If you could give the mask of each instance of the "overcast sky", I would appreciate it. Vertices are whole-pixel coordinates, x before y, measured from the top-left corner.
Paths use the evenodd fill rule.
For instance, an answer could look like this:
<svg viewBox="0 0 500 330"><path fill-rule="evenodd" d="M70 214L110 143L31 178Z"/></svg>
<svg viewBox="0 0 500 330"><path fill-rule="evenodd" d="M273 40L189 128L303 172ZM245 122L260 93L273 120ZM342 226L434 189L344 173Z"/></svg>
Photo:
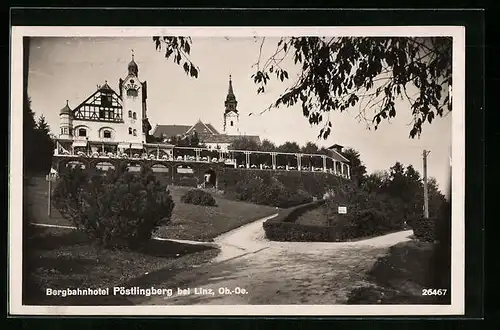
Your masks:
<svg viewBox="0 0 500 330"><path fill-rule="evenodd" d="M269 139L278 144L288 141L295 141L302 145L309 141L317 142L321 146L329 146L335 143L356 149L369 172L387 169L397 161L406 165L411 164L422 174L422 149L432 150L428 160L428 175L436 178L442 188L447 184L451 137L451 115L436 120L430 125L425 125L421 139L408 139L410 116L409 104L400 102L396 119L382 124L377 131L367 130L366 123L355 120L356 108L344 113L331 113L332 133L326 141L317 141L320 127L310 125L302 113L300 105L288 108L275 109L260 115L254 115L268 107L283 91L288 84L274 82L269 85L265 94L256 95L256 86L250 76L256 71L251 67L258 59L260 41L252 38L194 38L190 57L200 68L198 79L188 77L181 68L173 63L171 59L165 60L163 52L156 51L152 38L44 38L33 38L31 44L29 82L29 94L35 114L45 116L53 132L57 134L59 125L59 111L68 100L72 109L96 91L96 86L106 82L118 92L118 79L126 76L132 48L139 67L139 80L148 82L148 117L153 128L157 124L175 124L192 125L199 119L212 124L221 131L225 99L228 87L228 77L231 73L240 116L240 127L243 132ZM262 59L275 49L278 39L267 38L264 44ZM284 62L282 66L289 68L293 79L293 63Z"/></svg>

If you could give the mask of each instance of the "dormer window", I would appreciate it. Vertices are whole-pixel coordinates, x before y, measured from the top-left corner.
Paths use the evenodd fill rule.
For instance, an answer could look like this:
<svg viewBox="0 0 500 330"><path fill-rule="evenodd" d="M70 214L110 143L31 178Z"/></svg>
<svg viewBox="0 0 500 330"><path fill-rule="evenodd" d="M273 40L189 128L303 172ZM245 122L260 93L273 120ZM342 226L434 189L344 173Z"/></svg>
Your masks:
<svg viewBox="0 0 500 330"><path fill-rule="evenodd" d="M230 123L230 126L233 126L234 124L232 120Z"/></svg>

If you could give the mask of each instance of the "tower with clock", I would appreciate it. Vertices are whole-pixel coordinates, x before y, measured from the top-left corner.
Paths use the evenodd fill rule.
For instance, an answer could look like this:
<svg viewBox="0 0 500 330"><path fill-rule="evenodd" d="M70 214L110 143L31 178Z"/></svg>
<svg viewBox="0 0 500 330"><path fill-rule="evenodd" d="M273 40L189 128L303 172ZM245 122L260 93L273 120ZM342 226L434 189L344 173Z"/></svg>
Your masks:
<svg viewBox="0 0 500 330"><path fill-rule="evenodd" d="M134 55L132 52L132 59L128 66L128 73L124 80L120 78L119 83L119 91L123 106L123 119L125 124L124 127L125 130L124 135L128 136L128 141L140 143L145 143L150 127L147 117L147 85L146 81L142 82L139 80L138 71L138 66L134 59Z"/></svg>

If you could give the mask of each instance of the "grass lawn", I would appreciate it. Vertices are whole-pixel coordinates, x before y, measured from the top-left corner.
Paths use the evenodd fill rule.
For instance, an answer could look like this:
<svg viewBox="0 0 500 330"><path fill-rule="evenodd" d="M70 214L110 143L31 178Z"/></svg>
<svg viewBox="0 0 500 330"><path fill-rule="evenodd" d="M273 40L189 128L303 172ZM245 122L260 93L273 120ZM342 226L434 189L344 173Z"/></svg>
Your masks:
<svg viewBox="0 0 500 330"><path fill-rule="evenodd" d="M386 256L379 258L368 274L367 285L351 292L348 300L348 304L449 304L451 296L449 277L452 271L445 266L446 262L439 262L436 256L436 245L432 243L413 240L408 242L400 243L390 248L389 252ZM447 294L442 296L421 294L423 289L447 289Z"/></svg>
<svg viewBox="0 0 500 330"><path fill-rule="evenodd" d="M277 211L275 207L251 204L251 203L230 200L221 195L213 194L218 206L212 207L187 204L180 201L181 196L191 188L182 187L171 187L171 192L175 205L172 216L172 223L168 226L161 227L155 235L164 238L186 239L190 240L211 241L214 237L251 222L276 213Z"/></svg>
<svg viewBox="0 0 500 330"><path fill-rule="evenodd" d="M271 215L277 212L275 207L259 205L226 199L223 195L214 194L217 203L216 207L201 206L182 203L180 200L181 196L191 188L175 186L171 186L170 189L175 205L172 215L172 221L170 225L159 228L155 235L162 238L207 241L212 241L214 237L258 219ZM25 192L34 212L37 216L34 222L49 224L67 226L74 226L68 220L64 219L56 209L52 207L50 220L47 215L47 198L48 184L43 177L35 177L26 185L28 189Z"/></svg>

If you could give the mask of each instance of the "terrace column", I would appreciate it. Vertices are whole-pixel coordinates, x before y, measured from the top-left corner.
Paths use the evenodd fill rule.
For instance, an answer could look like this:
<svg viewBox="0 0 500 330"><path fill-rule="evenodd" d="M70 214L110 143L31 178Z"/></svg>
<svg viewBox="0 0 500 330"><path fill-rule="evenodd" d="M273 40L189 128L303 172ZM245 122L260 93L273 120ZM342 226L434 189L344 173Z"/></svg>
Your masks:
<svg viewBox="0 0 500 330"><path fill-rule="evenodd" d="M344 176L344 163L341 163L341 175Z"/></svg>
<svg viewBox="0 0 500 330"><path fill-rule="evenodd" d="M323 160L323 171L326 172L326 156L324 155L322 156Z"/></svg>
<svg viewBox="0 0 500 330"><path fill-rule="evenodd" d="M250 155L251 153L247 151L245 153L245 157L246 167L247 169L250 168Z"/></svg>
<svg viewBox="0 0 500 330"><path fill-rule="evenodd" d="M336 176L337 172L337 168L336 163L337 163L334 159L333 161L333 172Z"/></svg>
<svg viewBox="0 0 500 330"><path fill-rule="evenodd" d="M296 154L297 160L297 170L300 171L301 169L301 164L302 154Z"/></svg>
<svg viewBox="0 0 500 330"><path fill-rule="evenodd" d="M348 179L351 179L350 172L350 167L347 163L346 167L347 165L347 175Z"/></svg>
<svg viewBox="0 0 500 330"><path fill-rule="evenodd" d="M200 152L201 150L196 148L195 151L196 159L197 163L200 159Z"/></svg>
<svg viewBox="0 0 500 330"><path fill-rule="evenodd" d="M59 155L59 154L60 142L59 144L58 140L56 140L56 148L55 155Z"/></svg>
<svg viewBox="0 0 500 330"><path fill-rule="evenodd" d="M261 164L259 164L260 170L264 169L263 168L263 165Z"/></svg>
<svg viewBox="0 0 500 330"><path fill-rule="evenodd" d="M273 170L276 170L276 154L275 152L271 152L272 162L272 166Z"/></svg>
<svg viewBox="0 0 500 330"><path fill-rule="evenodd" d="M159 156L159 147L157 144L157 159L161 158Z"/></svg>

